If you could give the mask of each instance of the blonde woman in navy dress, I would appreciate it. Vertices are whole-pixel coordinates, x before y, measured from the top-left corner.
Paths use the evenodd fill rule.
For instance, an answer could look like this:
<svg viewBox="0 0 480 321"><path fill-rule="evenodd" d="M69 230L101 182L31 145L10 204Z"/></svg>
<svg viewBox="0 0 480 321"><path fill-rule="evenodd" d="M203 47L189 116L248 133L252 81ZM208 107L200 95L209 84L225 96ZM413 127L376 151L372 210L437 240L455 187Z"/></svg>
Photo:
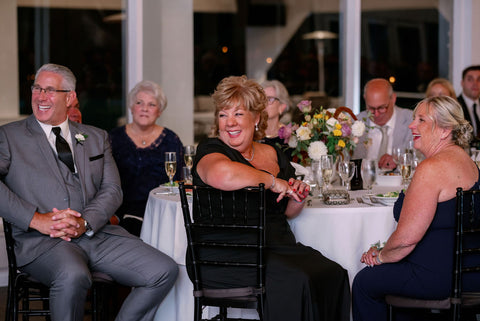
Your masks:
<svg viewBox="0 0 480 321"><path fill-rule="evenodd" d="M384 299L387 294L415 297L421 299L438 299L448 297L451 289L455 227L456 197L456 188L461 187L466 190L479 187L479 170L464 149L468 145L472 135L472 127L464 118L463 112L457 101L447 95L423 99L415 108L413 121L409 126L414 138L414 147L427 157L417 167L407 191L401 194L394 207L394 216L398 223L396 230L391 235L382 250L372 247L359 259L368 266L360 271L354 279L352 291L354 321L383 321L387 319L387 307ZM480 280L468 280L463 287L480 290Z"/></svg>

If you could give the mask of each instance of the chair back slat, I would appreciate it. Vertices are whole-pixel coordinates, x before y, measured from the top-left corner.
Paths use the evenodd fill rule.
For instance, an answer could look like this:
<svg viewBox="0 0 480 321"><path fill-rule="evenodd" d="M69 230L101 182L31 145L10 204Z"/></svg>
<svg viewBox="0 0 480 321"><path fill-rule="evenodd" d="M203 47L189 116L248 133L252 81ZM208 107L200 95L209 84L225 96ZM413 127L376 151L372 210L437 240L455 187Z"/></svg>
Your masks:
<svg viewBox="0 0 480 321"><path fill-rule="evenodd" d="M213 305L212 298L220 299L225 291L228 293L235 290L252 288L248 293L255 293L262 306L265 280L264 252L265 248L265 191L264 184L254 187L249 187L234 191L223 191L208 186L188 185L180 183L179 188L186 233L187 237L187 270L194 287L195 297L202 299L207 296L209 305ZM192 190L192 212L188 203L187 190ZM234 302L229 297L228 303L230 307ZM243 299L241 307L246 304Z"/></svg>
<svg viewBox="0 0 480 321"><path fill-rule="evenodd" d="M456 232L455 237L454 274L452 289L453 291L453 297L452 302L454 306L454 313L459 319L461 311L462 299L466 294L464 287L466 283L465 277L480 279L480 190L464 190L461 188L457 188ZM480 304L480 298L477 303ZM478 292L480 289L476 289Z"/></svg>
<svg viewBox="0 0 480 321"><path fill-rule="evenodd" d="M462 306L480 306L480 289L475 287L479 285L480 275L480 189L463 190L462 188L457 188L456 199L455 226L455 241L453 257L452 290L449 298L438 300L421 299L390 295L386 295L386 301L389 306L389 320L393 320L393 307L414 308L420 308L436 310L441 309L451 309L453 320L458 321L461 317ZM465 285L471 289L464 289Z"/></svg>

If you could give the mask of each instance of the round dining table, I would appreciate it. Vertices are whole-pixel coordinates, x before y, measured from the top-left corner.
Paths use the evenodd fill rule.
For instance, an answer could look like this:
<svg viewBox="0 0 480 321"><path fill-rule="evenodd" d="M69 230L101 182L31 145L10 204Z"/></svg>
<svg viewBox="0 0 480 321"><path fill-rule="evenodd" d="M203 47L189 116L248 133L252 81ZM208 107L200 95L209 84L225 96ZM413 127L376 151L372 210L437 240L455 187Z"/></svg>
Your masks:
<svg viewBox="0 0 480 321"><path fill-rule="evenodd" d="M385 242L396 226L392 211L393 204L375 202L373 198L366 196L366 190L349 191L350 201L347 205L326 205L321 199L314 197L309 197L306 201L305 207L297 217L289 220L289 224L298 242L311 247L319 251L327 257L343 266L348 272L351 284L356 273L366 266L360 262L361 254L373 244ZM177 262L180 271L179 276L173 288L159 306L155 317L156 321L164 320L175 321L189 321L193 320L194 307L193 286L187 275L185 264L185 258L187 243L179 194L171 195L164 187L159 187L150 192L140 236L142 240L173 258ZM258 319L257 312L252 310L230 309L229 316L237 318ZM401 186L374 186L373 193L378 194L400 190ZM208 308L203 311L205 317L213 317L218 311L213 308Z"/></svg>

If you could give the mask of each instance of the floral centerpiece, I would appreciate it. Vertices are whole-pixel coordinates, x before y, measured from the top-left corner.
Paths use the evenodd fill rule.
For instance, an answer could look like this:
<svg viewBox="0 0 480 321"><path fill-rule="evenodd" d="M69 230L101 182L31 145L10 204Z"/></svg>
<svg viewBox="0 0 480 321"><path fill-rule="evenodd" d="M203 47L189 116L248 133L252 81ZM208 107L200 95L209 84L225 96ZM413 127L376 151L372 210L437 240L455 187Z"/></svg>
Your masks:
<svg viewBox="0 0 480 321"><path fill-rule="evenodd" d="M366 128L365 123L357 118L349 108L343 107L324 109L322 108L312 111L311 101L307 100L303 100L297 106L303 114L303 120L301 124L291 123L281 128L279 132L279 137L292 148L293 162L299 163L305 166L309 165L311 160L320 160L321 156L326 154L333 155L335 159L351 156L355 147Z"/></svg>

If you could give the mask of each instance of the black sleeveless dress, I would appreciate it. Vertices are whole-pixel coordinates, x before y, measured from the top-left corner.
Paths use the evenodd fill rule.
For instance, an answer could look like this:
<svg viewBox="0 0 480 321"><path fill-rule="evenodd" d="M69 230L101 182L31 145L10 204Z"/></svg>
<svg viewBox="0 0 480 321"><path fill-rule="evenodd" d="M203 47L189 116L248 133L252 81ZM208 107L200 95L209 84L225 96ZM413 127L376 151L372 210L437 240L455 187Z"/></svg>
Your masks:
<svg viewBox="0 0 480 321"><path fill-rule="evenodd" d="M323 256L320 252L296 242L295 238L284 214L289 199L284 199L280 202L276 203L277 194L267 190L266 197L267 201L266 207L267 213L266 224L267 252L265 316L267 321L326 321L349 320L350 312L350 291L347 271L338 264ZM245 160L239 152L229 147L217 138L211 138L199 144L193 169L194 184L205 185L198 175L196 165L203 156L213 153L222 153L232 160L251 166L249 162ZM276 177L286 180L295 176L294 170L283 152L276 148L280 171ZM239 276L232 276L222 280L217 280L217 285L226 284Z"/></svg>

